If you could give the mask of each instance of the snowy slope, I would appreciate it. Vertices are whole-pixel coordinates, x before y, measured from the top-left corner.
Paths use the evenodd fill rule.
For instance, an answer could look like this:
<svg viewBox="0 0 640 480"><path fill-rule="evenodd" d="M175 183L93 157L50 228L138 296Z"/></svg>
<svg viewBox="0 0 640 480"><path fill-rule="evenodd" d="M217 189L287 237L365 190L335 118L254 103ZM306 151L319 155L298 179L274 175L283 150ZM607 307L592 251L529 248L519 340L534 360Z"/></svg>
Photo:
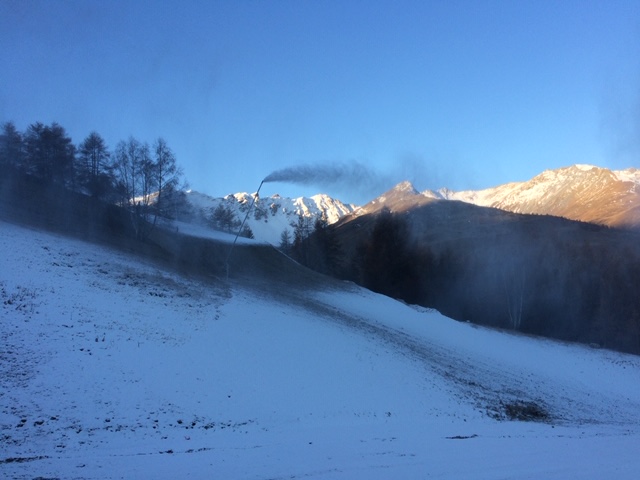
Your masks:
<svg viewBox="0 0 640 480"><path fill-rule="evenodd" d="M640 468L640 357L498 332L452 321L433 311L417 309L345 283L342 288L257 290L235 283L195 281L116 251L0 222L0 424L2 439L0 475L5 478L264 478L381 479L392 478L635 479ZM534 401L550 413L547 423L506 421L501 405L516 401Z"/></svg>
<svg viewBox="0 0 640 480"><path fill-rule="evenodd" d="M256 239L276 245L280 243L281 235L284 230L288 230L293 240L293 227L296 223L299 215L312 218L311 226L316 218L325 218L329 224L335 223L343 216L353 211L355 207L343 203L324 194L320 194L310 197L288 198L277 195L257 198L247 219L247 224L251 229ZM220 198L211 197L198 192L191 191L187 193L187 199L196 210L199 217L206 217L221 204L230 208L235 214L236 219L241 222L245 218L253 200L253 196L247 193L238 193Z"/></svg>

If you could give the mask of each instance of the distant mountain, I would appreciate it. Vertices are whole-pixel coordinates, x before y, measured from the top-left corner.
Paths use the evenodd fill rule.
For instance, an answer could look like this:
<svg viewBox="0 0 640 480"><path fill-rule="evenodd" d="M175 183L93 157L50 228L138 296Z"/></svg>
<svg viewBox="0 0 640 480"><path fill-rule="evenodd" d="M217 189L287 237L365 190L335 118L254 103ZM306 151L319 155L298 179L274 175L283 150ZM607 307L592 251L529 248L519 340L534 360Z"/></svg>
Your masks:
<svg viewBox="0 0 640 480"><path fill-rule="evenodd" d="M224 197L213 197L194 191L188 191L186 195L187 200L194 210L194 220L205 223L215 209L221 206L228 208L233 214L237 222L242 222L247 215L247 211L251 208L246 224L251 230L257 240L263 241L276 245L280 243L281 234L285 229L289 230L293 240L293 228L300 215L310 219L312 225L316 219L324 218L328 224L333 224L345 215L354 211L356 207L350 204L346 204L327 195L321 194L310 197L287 198L276 195L257 199L252 207L253 195L246 193L231 194Z"/></svg>
<svg viewBox="0 0 640 480"><path fill-rule="evenodd" d="M420 193L408 180L400 183L393 188L361 207L356 208L353 213L353 216L360 216L368 214L376 213L385 208L394 212L399 212L408 210L428 203L433 201L434 197L427 194Z"/></svg>
<svg viewBox="0 0 640 480"><path fill-rule="evenodd" d="M247 224L256 239L277 245L284 230L289 230L293 239L293 226L301 214L313 223L318 218L325 218L328 224L343 223L362 216L379 212L385 208L393 212L405 212L441 200L455 200L483 207L491 207L513 213L549 215L612 227L640 228L640 170L634 168L618 171L587 165L576 165L568 167L546 171L526 182L514 182L487 189L475 191L454 191L444 188L436 191L428 190L420 192L408 181L403 182L361 207L344 203L327 195L321 194L310 197L289 198L276 195L257 199L247 219ZM237 222L243 222L254 195L247 193L230 194L224 197L213 197L194 191L188 191L186 197L193 210L191 221L206 223L213 211L221 205L229 209Z"/></svg>
<svg viewBox="0 0 640 480"><path fill-rule="evenodd" d="M445 189L423 192L424 197L458 200L477 205L497 208L515 213L538 214L547 214L580 221L615 227L640 227L640 170L635 168L618 171L614 171L589 165L575 165L555 170L548 170L528 181L510 183L479 191L467 191L455 192Z"/></svg>

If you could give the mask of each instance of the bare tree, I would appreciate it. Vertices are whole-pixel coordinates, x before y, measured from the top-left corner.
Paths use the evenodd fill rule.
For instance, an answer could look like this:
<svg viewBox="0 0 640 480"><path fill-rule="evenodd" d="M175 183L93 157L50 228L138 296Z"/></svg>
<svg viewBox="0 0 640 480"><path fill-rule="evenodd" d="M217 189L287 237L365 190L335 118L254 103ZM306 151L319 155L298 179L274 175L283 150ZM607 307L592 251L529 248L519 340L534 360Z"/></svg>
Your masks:
<svg viewBox="0 0 640 480"><path fill-rule="evenodd" d="M121 196L120 201L122 207L129 207L135 204L134 200L136 195L137 171L136 169L137 163L136 159L139 142L132 137L127 141L120 141L116 146L113 159L113 164L115 171L118 188Z"/></svg>
<svg viewBox="0 0 640 480"><path fill-rule="evenodd" d="M155 157L155 170L157 190L157 194L156 207L159 214L166 217L171 217L173 212L176 208L176 203L181 197L175 194L180 182L182 171L177 165L176 159L174 154L168 146L166 141L161 137L156 140L153 146Z"/></svg>
<svg viewBox="0 0 640 480"><path fill-rule="evenodd" d="M135 201L142 206L145 214L149 214L150 207L152 202L152 196L157 190L157 167L150 154L149 144L145 143L140 146L138 153L138 160L139 182L140 194Z"/></svg>
<svg viewBox="0 0 640 480"><path fill-rule="evenodd" d="M107 148L104 139L95 131L89 134L79 146L76 167L76 175L81 186L85 188L93 197L104 197L109 191L113 190L113 178L111 165L109 164L110 154Z"/></svg>
<svg viewBox="0 0 640 480"><path fill-rule="evenodd" d="M143 239L147 237L150 231L148 224L150 213L151 194L155 191L155 165L150 156L148 145L141 143L131 136L127 142L119 141L114 153L114 168L116 172L117 182L121 205L130 211L133 226L138 237Z"/></svg>

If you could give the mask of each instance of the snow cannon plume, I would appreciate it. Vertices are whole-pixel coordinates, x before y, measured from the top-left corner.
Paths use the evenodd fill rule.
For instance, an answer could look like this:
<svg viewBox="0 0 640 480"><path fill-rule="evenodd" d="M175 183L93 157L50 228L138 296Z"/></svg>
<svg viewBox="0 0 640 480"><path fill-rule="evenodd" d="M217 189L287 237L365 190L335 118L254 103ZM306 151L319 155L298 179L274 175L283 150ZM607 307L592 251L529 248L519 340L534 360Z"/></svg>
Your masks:
<svg viewBox="0 0 640 480"><path fill-rule="evenodd" d="M362 186L369 187L378 183L378 175L367 166L358 162L353 162L295 166L277 170L268 175L262 183L278 182L302 185L333 186Z"/></svg>

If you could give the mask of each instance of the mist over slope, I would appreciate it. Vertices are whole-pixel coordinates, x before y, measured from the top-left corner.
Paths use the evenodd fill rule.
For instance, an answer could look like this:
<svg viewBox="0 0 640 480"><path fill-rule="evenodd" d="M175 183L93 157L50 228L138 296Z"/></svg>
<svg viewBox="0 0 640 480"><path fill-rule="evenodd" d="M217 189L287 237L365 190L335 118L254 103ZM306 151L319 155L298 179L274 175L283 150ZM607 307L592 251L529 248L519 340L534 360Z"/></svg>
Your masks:
<svg viewBox="0 0 640 480"><path fill-rule="evenodd" d="M640 236L636 229L619 229L565 219L558 216L521 214L420 193L408 182L404 182L338 221L328 232L310 239L301 260L313 268L329 272L390 296L433 308L455 319L573 341L579 341L640 354L640 302L635 288L640 282ZM331 238L331 245L339 245L338 253L333 251L331 269L313 259L327 257L327 241L322 239Z"/></svg>

